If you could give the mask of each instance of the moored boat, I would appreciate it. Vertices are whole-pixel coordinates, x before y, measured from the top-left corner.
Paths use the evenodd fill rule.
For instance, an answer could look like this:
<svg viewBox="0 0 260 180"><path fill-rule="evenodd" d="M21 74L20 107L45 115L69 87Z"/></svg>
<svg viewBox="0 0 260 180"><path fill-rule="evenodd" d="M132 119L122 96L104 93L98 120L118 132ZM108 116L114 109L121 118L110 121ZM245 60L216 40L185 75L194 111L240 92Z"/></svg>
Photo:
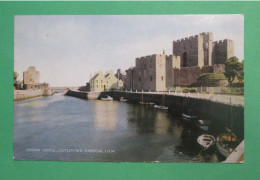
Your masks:
<svg viewBox="0 0 260 180"><path fill-rule="evenodd" d="M149 103L148 102L144 102L143 93L142 91L141 102L140 100L139 104L144 105L148 105Z"/></svg>
<svg viewBox="0 0 260 180"><path fill-rule="evenodd" d="M224 134L220 134L217 138L216 143L216 147L220 154L224 156L224 157L228 157L234 150L238 145L239 143L236 137L231 133L222 133Z"/></svg>
<svg viewBox="0 0 260 180"><path fill-rule="evenodd" d="M112 101L114 99L112 97L108 96L107 97L101 98L101 100L106 101Z"/></svg>
<svg viewBox="0 0 260 180"><path fill-rule="evenodd" d="M168 110L168 108L169 107L165 106L164 93L162 97L162 101L161 105L154 105L154 108L160 110Z"/></svg>
<svg viewBox="0 0 260 180"><path fill-rule="evenodd" d="M197 118L197 116L195 115L191 115L184 113L182 113L182 115L184 118L193 119Z"/></svg>
<svg viewBox="0 0 260 180"><path fill-rule="evenodd" d="M153 107L159 110L168 110L168 107L164 106L153 105L155 106Z"/></svg>
<svg viewBox="0 0 260 180"><path fill-rule="evenodd" d="M230 131L227 127L227 133L220 134L217 138L216 145L216 147L220 154L221 154L225 157L228 157L234 150L237 147L239 143L237 138L233 132L233 115L232 110L231 97L230 100L230 118L231 116L230 125Z"/></svg>
<svg viewBox="0 0 260 180"><path fill-rule="evenodd" d="M197 127L203 130L208 131L209 129L210 124L211 126L211 121L209 120L198 120L196 124Z"/></svg>
<svg viewBox="0 0 260 180"><path fill-rule="evenodd" d="M146 105L150 104L148 102L144 102L142 101L140 102L139 103L139 104Z"/></svg>
<svg viewBox="0 0 260 180"><path fill-rule="evenodd" d="M204 150L206 150L211 146L215 144L215 140L214 136L206 134L202 134L202 135L198 137L197 142L202 146Z"/></svg>
<svg viewBox="0 0 260 180"><path fill-rule="evenodd" d="M128 100L123 97L120 97L120 101L123 102L127 102Z"/></svg>

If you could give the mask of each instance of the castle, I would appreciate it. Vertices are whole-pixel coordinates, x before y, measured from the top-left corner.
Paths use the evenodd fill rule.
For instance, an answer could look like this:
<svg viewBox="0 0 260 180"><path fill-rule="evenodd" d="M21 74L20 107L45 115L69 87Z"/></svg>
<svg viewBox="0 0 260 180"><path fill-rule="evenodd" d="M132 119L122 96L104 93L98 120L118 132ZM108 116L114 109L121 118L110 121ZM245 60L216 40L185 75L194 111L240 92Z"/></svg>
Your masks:
<svg viewBox="0 0 260 180"><path fill-rule="evenodd" d="M39 78L40 74L38 70L37 72L34 66L31 66L27 69L28 70L23 72L23 88L24 90L28 90L33 89L33 90L40 89L47 89L49 88L49 84L47 83L40 83L40 82Z"/></svg>
<svg viewBox="0 0 260 180"><path fill-rule="evenodd" d="M189 86L196 82L197 78L204 73L221 73L225 72L225 61L234 55L234 42L228 39L213 42L213 33L209 32L207 33L201 33L197 35L173 41L173 51L172 55L166 55L164 50L162 54L157 54L136 58L135 67L132 67L126 70L126 79L123 86L128 90L149 91L166 91L176 86Z"/></svg>

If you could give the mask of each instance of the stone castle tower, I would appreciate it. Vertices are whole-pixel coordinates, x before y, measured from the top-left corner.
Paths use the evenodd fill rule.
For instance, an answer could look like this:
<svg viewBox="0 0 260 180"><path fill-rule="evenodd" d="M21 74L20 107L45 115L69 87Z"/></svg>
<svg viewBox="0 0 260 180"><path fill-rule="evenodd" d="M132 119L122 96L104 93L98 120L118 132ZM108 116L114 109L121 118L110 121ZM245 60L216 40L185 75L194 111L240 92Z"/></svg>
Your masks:
<svg viewBox="0 0 260 180"><path fill-rule="evenodd" d="M224 39L223 41L213 42L213 33L209 32L205 33L204 32L197 35L188 37L175 41L173 41L173 55L178 56L182 57L181 58L180 66L183 67L188 67L197 66L201 67L206 66L210 66L216 64L224 64L224 61L229 58L233 56L234 56L234 42L231 40Z"/></svg>
<svg viewBox="0 0 260 180"><path fill-rule="evenodd" d="M213 42L213 33L209 32L204 32L197 35L184 38L179 40L173 41L173 55L166 55L165 51L161 54L157 54L136 58L135 67L132 67L126 70L126 79L125 88L128 90L161 91L171 90L173 87L180 86L186 87L194 84L199 76L204 73L221 73L225 72L225 61L234 55L234 41L226 39L221 41Z"/></svg>
<svg viewBox="0 0 260 180"><path fill-rule="evenodd" d="M23 83L26 84L35 84L40 83L39 80L39 71L36 71L35 67L34 66L30 66L27 71L24 71L23 74Z"/></svg>
<svg viewBox="0 0 260 180"><path fill-rule="evenodd" d="M234 56L234 41L227 39L223 39L225 40L213 42L213 56L212 54L214 64L224 64L226 59L228 59Z"/></svg>

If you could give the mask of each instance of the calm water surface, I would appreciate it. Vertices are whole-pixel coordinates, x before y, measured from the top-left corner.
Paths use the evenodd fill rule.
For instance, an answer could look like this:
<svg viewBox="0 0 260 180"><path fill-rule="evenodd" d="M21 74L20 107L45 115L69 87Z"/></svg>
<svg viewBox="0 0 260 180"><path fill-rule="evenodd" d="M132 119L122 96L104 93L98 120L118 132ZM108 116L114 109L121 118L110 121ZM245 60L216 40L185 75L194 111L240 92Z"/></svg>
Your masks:
<svg viewBox="0 0 260 180"><path fill-rule="evenodd" d="M198 135L202 134L199 129L187 127L178 116L167 113L168 112L157 111L148 106L115 101L84 100L59 94L48 97L40 97L22 101L14 102L14 158L18 160L53 160L76 161L139 161L188 162L218 162L223 160L215 151L212 153L200 153L201 148L196 141Z"/></svg>

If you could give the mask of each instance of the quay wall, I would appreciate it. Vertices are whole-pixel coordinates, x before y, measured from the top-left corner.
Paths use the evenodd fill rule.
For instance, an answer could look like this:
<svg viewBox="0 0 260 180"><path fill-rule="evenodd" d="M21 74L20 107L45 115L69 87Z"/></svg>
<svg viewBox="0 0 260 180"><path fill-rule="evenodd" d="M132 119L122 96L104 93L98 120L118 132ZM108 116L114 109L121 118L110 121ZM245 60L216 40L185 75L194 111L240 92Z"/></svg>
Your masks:
<svg viewBox="0 0 260 180"><path fill-rule="evenodd" d="M143 102L152 102L161 105L164 100L165 105L169 107L169 113L175 113L179 115L186 109L193 109L198 115L201 119L214 121L213 122L216 126L223 127L223 132L225 132L225 127L231 128L231 117L233 120L233 131L239 138L244 139L244 107L235 105L231 106L227 104L212 101L205 99L200 99L173 95L151 94L134 93L126 92L111 91L99 92L88 92L70 91L70 90L65 94L67 95L76 97L88 100L91 94L91 99L99 99L107 95L111 96L114 100L118 100L122 97L127 98L129 102L134 103L139 103L143 97ZM231 110L232 112L232 118L231 115Z"/></svg>
<svg viewBox="0 0 260 180"><path fill-rule="evenodd" d="M43 96L44 92L43 90L14 90L14 101L24 100L27 99L40 96Z"/></svg>
<svg viewBox="0 0 260 180"><path fill-rule="evenodd" d="M200 119L209 120L213 121L213 125L214 124L219 127L223 127L223 132L226 132L225 127L231 128L231 112L232 110L233 127L233 131L239 138L244 139L244 106L231 105L212 101L205 99L200 99L180 96L170 95L164 94L166 95L158 94L143 94L143 102L152 102L161 105L163 101L168 108L169 113L176 113L179 115L186 109L191 109L195 110ZM142 98L142 93L119 92L115 91L111 91L107 92L102 92L99 98L100 98L106 95L109 95L115 99L113 100L118 100L122 97L125 97L130 102L135 103L139 103Z"/></svg>
<svg viewBox="0 0 260 180"><path fill-rule="evenodd" d="M51 89L39 89L37 90L14 90L14 101L24 100L26 99L42 96L49 96L53 95L53 91L52 93Z"/></svg>
<svg viewBox="0 0 260 180"><path fill-rule="evenodd" d="M87 100L97 99L100 95L100 92L92 92L78 91L68 90L65 94L65 95L70 96L71 96Z"/></svg>

